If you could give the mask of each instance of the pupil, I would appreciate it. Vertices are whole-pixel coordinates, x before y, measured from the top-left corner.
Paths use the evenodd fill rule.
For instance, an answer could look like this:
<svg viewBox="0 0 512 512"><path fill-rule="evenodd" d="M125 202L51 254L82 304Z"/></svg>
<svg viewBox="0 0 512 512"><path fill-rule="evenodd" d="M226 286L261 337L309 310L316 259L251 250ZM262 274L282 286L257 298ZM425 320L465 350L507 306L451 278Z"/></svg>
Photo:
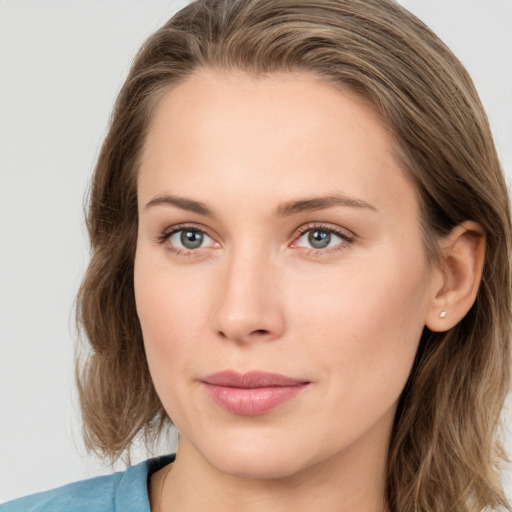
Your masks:
<svg viewBox="0 0 512 512"><path fill-rule="evenodd" d="M308 240L312 247L318 249L327 247L329 245L331 238L331 234L325 231L317 230L309 233Z"/></svg>
<svg viewBox="0 0 512 512"><path fill-rule="evenodd" d="M181 244L188 249L194 249L200 247L203 241L203 234L199 232L193 231L183 231L181 235Z"/></svg>

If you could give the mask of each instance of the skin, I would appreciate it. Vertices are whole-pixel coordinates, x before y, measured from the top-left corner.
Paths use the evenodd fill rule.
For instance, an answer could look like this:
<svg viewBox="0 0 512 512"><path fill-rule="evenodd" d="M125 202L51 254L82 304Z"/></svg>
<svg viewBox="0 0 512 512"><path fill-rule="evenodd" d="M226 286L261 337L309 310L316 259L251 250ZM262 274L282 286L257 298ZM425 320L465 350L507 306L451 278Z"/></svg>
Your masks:
<svg viewBox="0 0 512 512"><path fill-rule="evenodd" d="M385 511L385 463L397 401L409 375L423 327L441 331L454 325L468 310L476 293L484 250L483 237L472 235L479 227L469 223L460 226L442 243L444 266L432 269L427 262L421 236L419 206L413 186L393 156L392 136L371 107L350 91L336 89L308 73L280 73L264 77L202 69L163 95L147 134L138 180L139 230L135 264L135 295L151 374L162 404L181 434L175 465L152 476L150 492L152 511L262 510ZM230 414L212 401L200 381L208 374L228 369L239 371L263 370L309 381L309 385L294 398L263 415L251 417ZM190 230L207 233L197 249L186 249L172 229L183 229L182 223ZM319 209L284 208L286 204L313 198L337 196L345 202L325 204ZM307 235L318 230L332 233L328 248L313 248ZM161 199L168 196L198 201L211 212L189 211L190 203L173 204Z"/></svg>

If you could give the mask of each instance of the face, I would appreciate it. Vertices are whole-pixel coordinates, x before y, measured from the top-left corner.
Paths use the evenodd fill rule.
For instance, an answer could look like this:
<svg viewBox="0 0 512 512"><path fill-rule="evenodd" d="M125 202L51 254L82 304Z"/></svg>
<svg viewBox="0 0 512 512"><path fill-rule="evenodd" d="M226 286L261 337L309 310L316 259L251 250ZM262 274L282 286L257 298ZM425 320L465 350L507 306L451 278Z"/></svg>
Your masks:
<svg viewBox="0 0 512 512"><path fill-rule="evenodd" d="M180 445L223 473L257 477L283 477L328 461L342 461L352 454L384 457L397 401L409 375L432 295L430 275L420 234L419 211L415 191L393 157L391 136L372 109L352 92L338 90L307 73L283 73L257 78L238 72L224 73L202 70L163 95L148 132L138 180L139 227L135 266L135 295L149 366L157 393L181 435Z"/></svg>

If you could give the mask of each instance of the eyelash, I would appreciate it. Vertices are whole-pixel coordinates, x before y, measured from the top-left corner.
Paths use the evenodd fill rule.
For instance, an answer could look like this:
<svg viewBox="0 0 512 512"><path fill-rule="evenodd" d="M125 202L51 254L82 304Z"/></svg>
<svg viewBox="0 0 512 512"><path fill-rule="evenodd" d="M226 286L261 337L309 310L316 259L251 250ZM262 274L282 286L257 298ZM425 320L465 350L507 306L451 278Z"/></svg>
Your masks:
<svg viewBox="0 0 512 512"><path fill-rule="evenodd" d="M342 241L333 247L324 249L304 248L308 255L324 255L346 249L348 245L352 244L357 236L347 230L322 223L309 223L297 229L291 247L295 243L306 233L310 231L317 230L338 236ZM200 226L192 224L180 224L171 227L160 234L157 239L157 242L162 245L169 241L171 236L182 231L188 230L201 233L213 239L215 238L209 234L207 230ZM198 249L179 249L167 243L166 250L174 254L182 256L193 256L197 255Z"/></svg>

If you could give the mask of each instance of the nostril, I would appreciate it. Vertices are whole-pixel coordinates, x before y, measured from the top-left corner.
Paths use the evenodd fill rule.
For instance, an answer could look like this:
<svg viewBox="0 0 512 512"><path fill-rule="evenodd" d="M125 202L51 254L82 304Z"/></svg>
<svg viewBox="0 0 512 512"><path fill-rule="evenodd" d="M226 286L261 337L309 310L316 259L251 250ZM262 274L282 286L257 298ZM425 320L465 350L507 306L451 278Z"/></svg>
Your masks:
<svg viewBox="0 0 512 512"><path fill-rule="evenodd" d="M271 333L270 332L270 331L263 329L259 329L257 330L251 331L247 336L246 340L247 339L252 336L265 336ZM221 338L225 338L227 339L232 337L236 337L235 335L231 336L219 329L218 334Z"/></svg>

